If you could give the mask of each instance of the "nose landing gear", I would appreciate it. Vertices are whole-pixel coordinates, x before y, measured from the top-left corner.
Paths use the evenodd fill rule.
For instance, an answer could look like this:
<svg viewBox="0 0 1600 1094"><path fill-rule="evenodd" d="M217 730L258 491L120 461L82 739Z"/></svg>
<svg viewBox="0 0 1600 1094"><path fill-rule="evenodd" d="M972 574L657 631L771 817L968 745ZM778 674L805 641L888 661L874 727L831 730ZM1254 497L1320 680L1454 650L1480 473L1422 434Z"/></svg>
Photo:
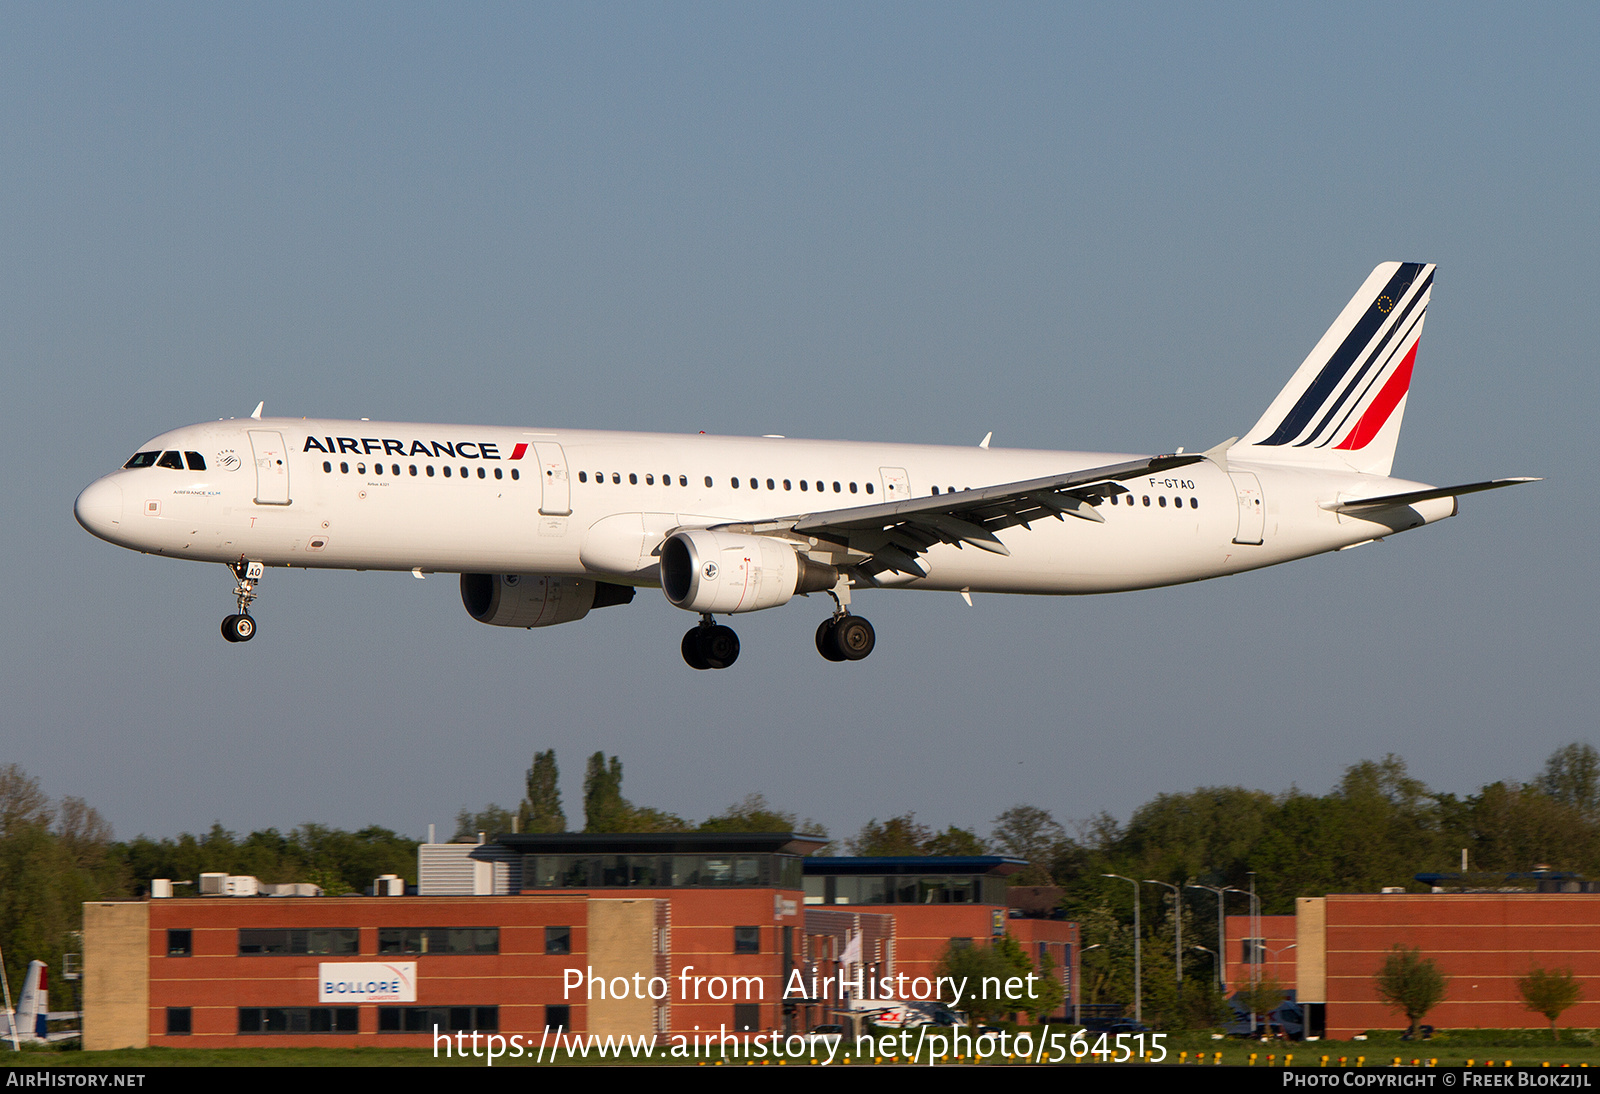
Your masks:
<svg viewBox="0 0 1600 1094"><path fill-rule="evenodd" d="M229 566L236 578L235 596L240 613L226 616L221 625L221 633L225 640L231 643L247 642L255 636L257 628L254 619L249 613L249 605L256 598L255 587L265 572L263 563L242 560Z"/></svg>
<svg viewBox="0 0 1600 1094"><path fill-rule="evenodd" d="M737 659L741 646L736 633L729 627L715 624L708 613L702 617L702 622L684 635L681 645L681 651L686 663L697 670L720 669L731 666Z"/></svg>

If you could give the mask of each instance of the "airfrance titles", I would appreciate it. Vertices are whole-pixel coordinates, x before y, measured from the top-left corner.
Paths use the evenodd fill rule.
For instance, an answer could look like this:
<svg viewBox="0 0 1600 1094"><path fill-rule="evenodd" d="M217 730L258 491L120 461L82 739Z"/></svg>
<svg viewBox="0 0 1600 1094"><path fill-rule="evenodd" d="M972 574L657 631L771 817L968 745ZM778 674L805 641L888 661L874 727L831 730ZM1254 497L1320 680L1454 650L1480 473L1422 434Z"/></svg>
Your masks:
<svg viewBox="0 0 1600 1094"><path fill-rule="evenodd" d="M517 443L509 457L501 457L497 442L465 440L449 441L412 439L408 441L390 438L319 437L306 435L302 452L317 451L327 454L381 455L402 457L415 456L426 458L450 457L455 458L493 460L520 460L527 450L527 443Z"/></svg>

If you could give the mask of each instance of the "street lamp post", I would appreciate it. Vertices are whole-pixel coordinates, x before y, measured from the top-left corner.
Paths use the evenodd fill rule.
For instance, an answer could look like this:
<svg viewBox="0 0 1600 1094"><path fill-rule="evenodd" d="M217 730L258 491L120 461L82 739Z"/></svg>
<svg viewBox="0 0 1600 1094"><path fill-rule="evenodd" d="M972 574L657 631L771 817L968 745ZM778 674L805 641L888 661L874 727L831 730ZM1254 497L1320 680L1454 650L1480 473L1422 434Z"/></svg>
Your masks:
<svg viewBox="0 0 1600 1094"><path fill-rule="evenodd" d="M1139 882L1133 879L1119 875L1107 873L1102 876L1128 881L1134 886L1135 892L1134 906L1135 916L1135 1020L1142 1025L1142 963Z"/></svg>
<svg viewBox="0 0 1600 1094"><path fill-rule="evenodd" d="M1189 882L1186 887L1206 890L1216 895L1218 910L1218 945L1216 965L1216 980L1219 991L1226 994L1226 987L1224 965L1226 949L1225 932L1225 894L1230 889Z"/></svg>
<svg viewBox="0 0 1600 1094"><path fill-rule="evenodd" d="M1183 974L1181 928L1181 893L1177 885L1153 879L1145 879L1145 883L1155 884L1171 889L1174 896L1175 952L1176 985L1179 999L1182 999Z"/></svg>

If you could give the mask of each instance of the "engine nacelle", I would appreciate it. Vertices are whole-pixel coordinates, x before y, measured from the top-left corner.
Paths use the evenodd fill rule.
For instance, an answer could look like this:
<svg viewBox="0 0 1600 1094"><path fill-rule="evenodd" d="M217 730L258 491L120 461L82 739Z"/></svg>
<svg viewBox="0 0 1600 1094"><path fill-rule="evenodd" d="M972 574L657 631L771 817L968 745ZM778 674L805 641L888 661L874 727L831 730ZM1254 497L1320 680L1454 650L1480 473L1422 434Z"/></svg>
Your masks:
<svg viewBox="0 0 1600 1094"><path fill-rule="evenodd" d="M660 571L662 589L673 606L697 613L733 614L781 606L798 593L832 590L839 579L836 568L811 561L786 542L765 536L703 530L677 532L661 546Z"/></svg>
<svg viewBox="0 0 1600 1094"><path fill-rule="evenodd" d="M527 628L542 627L579 620L592 609L631 602L635 591L633 587L580 578L519 574L464 574L460 578L462 601L469 614L479 622L499 626Z"/></svg>

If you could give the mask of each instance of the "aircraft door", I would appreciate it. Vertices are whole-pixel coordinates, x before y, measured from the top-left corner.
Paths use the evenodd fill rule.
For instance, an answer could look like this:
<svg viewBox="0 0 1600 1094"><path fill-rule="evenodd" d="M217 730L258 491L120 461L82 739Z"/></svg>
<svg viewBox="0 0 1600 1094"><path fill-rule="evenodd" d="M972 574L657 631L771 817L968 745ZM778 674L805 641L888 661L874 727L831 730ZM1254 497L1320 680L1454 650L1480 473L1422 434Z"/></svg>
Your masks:
<svg viewBox="0 0 1600 1094"><path fill-rule="evenodd" d="M249 435L256 469L257 483L255 503L266 505L291 505L289 485L289 469L286 457L287 451L281 433L276 431L250 430Z"/></svg>
<svg viewBox="0 0 1600 1094"><path fill-rule="evenodd" d="M570 499L570 481L563 450L559 444L552 442L535 442L534 447L539 464L542 487L541 503L539 513L546 516L567 516L571 514Z"/></svg>
<svg viewBox="0 0 1600 1094"><path fill-rule="evenodd" d="M1254 473L1242 472L1228 472L1235 488L1238 508L1238 527L1233 543L1258 545L1263 543L1265 519L1264 499L1258 477Z"/></svg>
<svg viewBox="0 0 1600 1094"><path fill-rule="evenodd" d="M884 494L884 501L896 501L910 499L909 477L905 469L889 467L880 467L880 473Z"/></svg>

